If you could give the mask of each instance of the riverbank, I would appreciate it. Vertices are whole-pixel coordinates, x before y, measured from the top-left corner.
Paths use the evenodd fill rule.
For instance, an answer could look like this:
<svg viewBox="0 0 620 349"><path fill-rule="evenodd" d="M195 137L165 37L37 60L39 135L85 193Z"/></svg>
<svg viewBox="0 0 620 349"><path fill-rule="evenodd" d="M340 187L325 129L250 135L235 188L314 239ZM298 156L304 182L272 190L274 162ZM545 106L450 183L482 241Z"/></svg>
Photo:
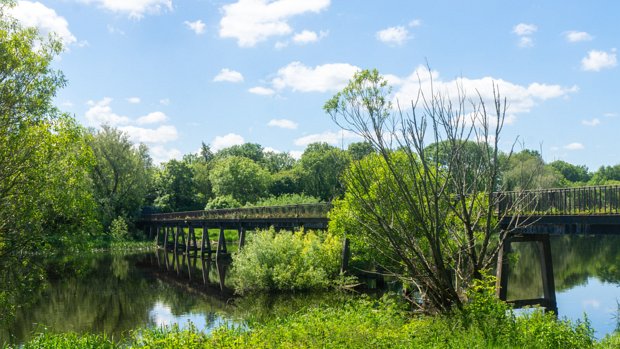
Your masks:
<svg viewBox="0 0 620 349"><path fill-rule="evenodd" d="M444 316L412 316L394 299L371 300L366 297L335 306L313 306L290 315L271 319L263 323L251 323L246 327L219 327L207 335L192 326L181 330L177 327L158 329L140 329L132 331L121 338L114 338L92 334L79 335L71 333L57 334L42 334L25 344L22 348L125 348L129 347L172 348L326 348L618 348L620 344L620 331L596 341L587 321L573 322L566 320L556 320L554 316L537 311L525 316L515 316L503 303L486 298L471 302L466 309Z"/></svg>

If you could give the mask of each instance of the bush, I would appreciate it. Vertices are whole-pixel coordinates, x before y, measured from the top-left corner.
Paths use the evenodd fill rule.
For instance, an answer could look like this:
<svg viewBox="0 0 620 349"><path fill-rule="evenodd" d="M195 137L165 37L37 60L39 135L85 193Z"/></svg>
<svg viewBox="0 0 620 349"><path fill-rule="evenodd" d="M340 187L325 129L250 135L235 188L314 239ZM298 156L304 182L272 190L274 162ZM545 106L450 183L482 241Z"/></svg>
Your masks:
<svg viewBox="0 0 620 349"><path fill-rule="evenodd" d="M110 235L114 241L123 241L127 240L129 235L127 222L124 217L120 216L113 220L110 226Z"/></svg>
<svg viewBox="0 0 620 349"><path fill-rule="evenodd" d="M225 195L223 196L219 196L212 199L206 204L205 210L219 209L236 208L241 207L241 203L234 198L230 195Z"/></svg>
<svg viewBox="0 0 620 349"><path fill-rule="evenodd" d="M245 205L250 207L271 206L282 206L286 205L307 204L319 203L321 201L315 197L302 194L295 193L293 194L285 194L278 196L274 196L267 198L261 199L255 203Z"/></svg>
<svg viewBox="0 0 620 349"><path fill-rule="evenodd" d="M330 234L322 235L312 232L281 232L277 234L272 230L259 232L248 236L248 244L233 257L231 276L235 291L240 294L257 291L325 289L329 287L339 276L340 263L341 243L336 237Z"/></svg>

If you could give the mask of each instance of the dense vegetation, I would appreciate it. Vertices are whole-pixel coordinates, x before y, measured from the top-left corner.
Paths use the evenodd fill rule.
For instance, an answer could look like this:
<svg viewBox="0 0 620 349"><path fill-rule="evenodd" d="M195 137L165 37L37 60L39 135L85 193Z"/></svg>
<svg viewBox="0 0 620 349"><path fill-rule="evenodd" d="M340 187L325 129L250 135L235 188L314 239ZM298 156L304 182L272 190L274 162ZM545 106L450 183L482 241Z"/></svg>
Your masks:
<svg viewBox="0 0 620 349"><path fill-rule="evenodd" d="M23 348L114 348L118 347L197 348L359 348L592 348L616 348L620 343L620 337L617 333L598 342L593 339L593 332L587 322L558 321L551 315L536 311L529 315L516 317L506 305L494 299L493 288L478 284L471 302L459 311L444 316L413 316L405 310L398 299L385 297L381 300L360 299L347 301L339 305L310 307L289 315L272 318L261 323L249 323L248 328L220 327L208 335L193 328L182 330L175 328L137 330L122 338L110 338L103 335L51 334L42 334L25 344Z"/></svg>

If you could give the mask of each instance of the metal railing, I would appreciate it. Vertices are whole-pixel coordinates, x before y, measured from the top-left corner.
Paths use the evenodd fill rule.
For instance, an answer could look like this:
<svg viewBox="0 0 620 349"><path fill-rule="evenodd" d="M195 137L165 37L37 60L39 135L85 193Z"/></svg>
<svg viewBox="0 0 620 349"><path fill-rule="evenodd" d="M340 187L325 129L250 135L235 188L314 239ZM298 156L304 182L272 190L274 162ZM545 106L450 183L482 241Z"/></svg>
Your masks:
<svg viewBox="0 0 620 349"><path fill-rule="evenodd" d="M254 207L227 209L223 209L196 211L175 212L144 215L142 220L151 221L182 220L238 220L261 219L325 219L331 207L331 203L318 203L316 204L305 204L278 206Z"/></svg>
<svg viewBox="0 0 620 349"><path fill-rule="evenodd" d="M616 214L620 214L620 185L612 186L597 186L535 190L502 192L495 193L497 199L498 209L498 215L503 216L526 215L593 215Z"/></svg>

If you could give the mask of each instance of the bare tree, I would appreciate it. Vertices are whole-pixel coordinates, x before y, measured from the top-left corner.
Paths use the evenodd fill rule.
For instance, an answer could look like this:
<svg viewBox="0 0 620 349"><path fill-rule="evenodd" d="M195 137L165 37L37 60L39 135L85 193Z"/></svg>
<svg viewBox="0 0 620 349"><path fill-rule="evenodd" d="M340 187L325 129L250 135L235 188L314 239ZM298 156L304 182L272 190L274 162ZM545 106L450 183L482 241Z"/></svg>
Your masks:
<svg viewBox="0 0 620 349"><path fill-rule="evenodd" d="M430 83L421 84L417 95L406 110L396 101L394 106L391 102L391 91L385 79L375 70L358 72L346 87L325 104L324 109L340 127L358 134L372 145L377 155L352 164L344 176L350 213L358 222L361 235L391 262L385 268L415 289L414 303L430 311L447 312L454 306L460 307L464 299L464 290L473 279L481 278L484 272L492 268L507 231L501 230L496 212L501 197L494 194L500 186L499 142L506 115L506 99L501 96L497 85L492 86L493 95L491 106L478 91L472 98L468 98L462 86L457 85L455 97L436 89L429 69Z"/></svg>

